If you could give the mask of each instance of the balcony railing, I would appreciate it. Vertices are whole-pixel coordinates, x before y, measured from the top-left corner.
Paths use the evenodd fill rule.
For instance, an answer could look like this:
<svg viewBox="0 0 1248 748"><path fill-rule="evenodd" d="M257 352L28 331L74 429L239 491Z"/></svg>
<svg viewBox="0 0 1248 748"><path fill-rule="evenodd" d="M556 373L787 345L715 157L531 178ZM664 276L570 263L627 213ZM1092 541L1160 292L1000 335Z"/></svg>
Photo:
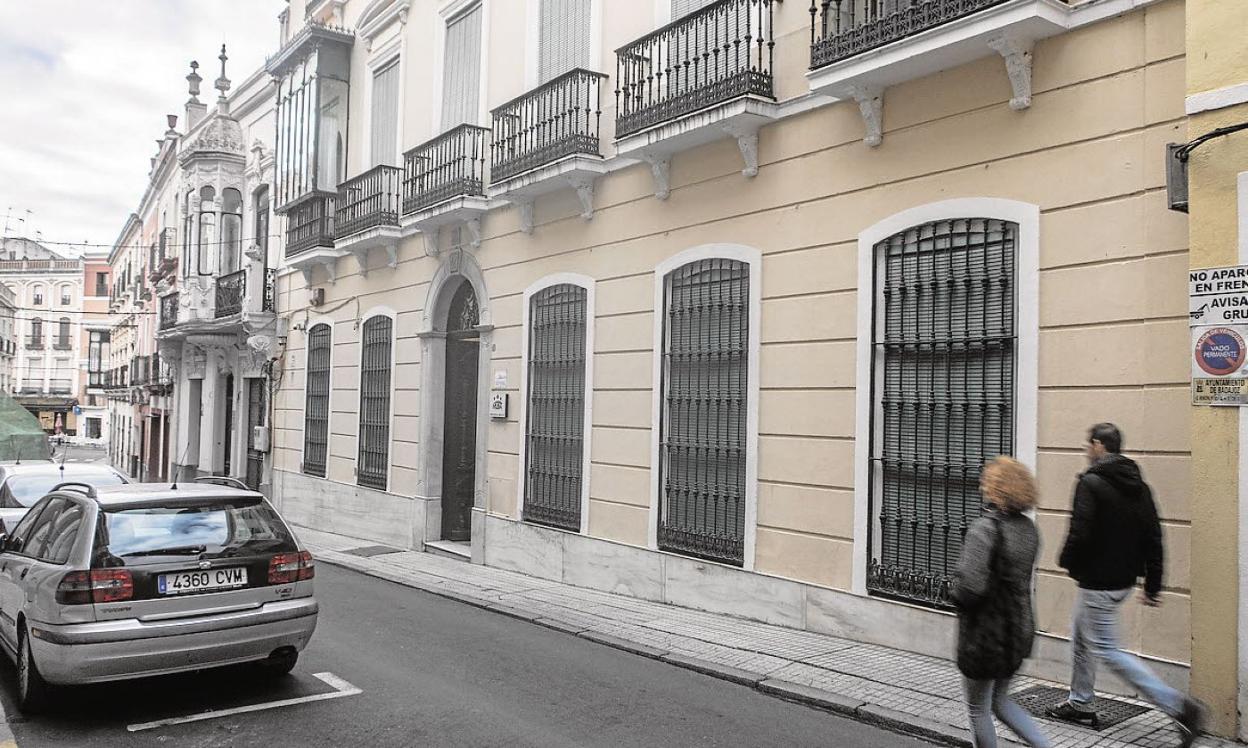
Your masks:
<svg viewBox="0 0 1248 748"><path fill-rule="evenodd" d="M55 394L69 394L72 390L72 380L66 379L51 379L49 382L49 392Z"/></svg>
<svg viewBox="0 0 1248 748"><path fill-rule="evenodd" d="M493 125L491 176L495 183L575 154L599 156L600 86L606 75L582 69L574 69L492 111Z"/></svg>
<svg viewBox="0 0 1248 748"><path fill-rule="evenodd" d="M89 370L88 375L88 388L106 388L111 386L112 378L112 374L111 370Z"/></svg>
<svg viewBox="0 0 1248 748"><path fill-rule="evenodd" d="M276 292L276 268L266 268L264 277L263 300L263 311L270 312L274 312L276 308L275 298Z"/></svg>
<svg viewBox="0 0 1248 748"><path fill-rule="evenodd" d="M179 292L172 292L161 297L160 302L160 308L159 327L161 330L172 329L177 323L177 319L179 303Z"/></svg>
<svg viewBox="0 0 1248 748"><path fill-rule="evenodd" d="M1007 0L812 0L810 10L812 20L811 37L811 68L816 69L919 33L986 8L1000 4Z"/></svg>
<svg viewBox="0 0 1248 748"><path fill-rule="evenodd" d="M44 337L31 335L26 337L26 346L27 350L44 349Z"/></svg>
<svg viewBox="0 0 1248 748"><path fill-rule="evenodd" d="M59 336L55 339L52 347L57 350L72 350L72 345L71 340L68 336L63 337Z"/></svg>
<svg viewBox="0 0 1248 748"><path fill-rule="evenodd" d="M220 277L216 280L215 291L215 318L221 318L241 313L246 281L246 270L244 269Z"/></svg>
<svg viewBox="0 0 1248 748"><path fill-rule="evenodd" d="M403 211L406 215L432 207L455 197L483 195L486 145L491 130L465 123L405 153L403 193Z"/></svg>
<svg viewBox="0 0 1248 748"><path fill-rule="evenodd" d="M772 35L772 0L719 0L617 50L617 137L627 136L658 124L746 95L774 98L772 77L774 42Z"/></svg>
<svg viewBox="0 0 1248 748"><path fill-rule="evenodd" d="M286 256L291 257L318 247L332 247L334 234L334 214L335 194L327 192L312 192L290 208L287 214L288 227L287 232Z"/></svg>
<svg viewBox="0 0 1248 748"><path fill-rule="evenodd" d="M339 185L336 204L335 237L345 237L370 228L386 225L397 227L401 200L402 169L395 166L379 165Z"/></svg>

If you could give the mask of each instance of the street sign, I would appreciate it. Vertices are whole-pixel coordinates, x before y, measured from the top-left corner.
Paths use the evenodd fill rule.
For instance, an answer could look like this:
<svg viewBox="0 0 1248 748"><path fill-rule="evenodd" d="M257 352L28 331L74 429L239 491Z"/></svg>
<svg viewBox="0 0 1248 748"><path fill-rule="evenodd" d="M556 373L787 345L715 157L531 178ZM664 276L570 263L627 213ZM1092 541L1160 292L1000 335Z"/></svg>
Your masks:
<svg viewBox="0 0 1248 748"><path fill-rule="evenodd" d="M1199 326L1191 328L1192 342L1192 405L1239 406L1248 404L1248 345L1248 325L1225 325L1221 326Z"/></svg>
<svg viewBox="0 0 1248 748"><path fill-rule="evenodd" d="M1248 324L1248 266L1230 266L1224 267L1189 270L1189 325L1207 325Z"/></svg>

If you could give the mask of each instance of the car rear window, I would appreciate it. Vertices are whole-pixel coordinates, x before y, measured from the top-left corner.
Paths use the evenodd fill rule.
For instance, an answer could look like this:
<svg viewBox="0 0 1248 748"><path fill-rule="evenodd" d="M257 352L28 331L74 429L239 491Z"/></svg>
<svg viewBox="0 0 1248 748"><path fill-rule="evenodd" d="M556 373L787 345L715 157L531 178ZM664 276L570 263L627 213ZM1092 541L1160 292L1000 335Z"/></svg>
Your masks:
<svg viewBox="0 0 1248 748"><path fill-rule="evenodd" d="M86 470L69 468L64 470L51 468L47 471L30 474L13 474L5 483L6 493L22 507L30 507L50 492L56 485L69 481L81 481L97 487L119 485L125 482L121 475L111 470Z"/></svg>
<svg viewBox="0 0 1248 748"><path fill-rule="evenodd" d="M294 538L270 505L259 499L240 499L232 502L215 501L196 505L147 506L131 508L104 507L96 543L95 556L97 565L118 566L168 562L170 556L208 558L226 556L246 556L297 550Z"/></svg>

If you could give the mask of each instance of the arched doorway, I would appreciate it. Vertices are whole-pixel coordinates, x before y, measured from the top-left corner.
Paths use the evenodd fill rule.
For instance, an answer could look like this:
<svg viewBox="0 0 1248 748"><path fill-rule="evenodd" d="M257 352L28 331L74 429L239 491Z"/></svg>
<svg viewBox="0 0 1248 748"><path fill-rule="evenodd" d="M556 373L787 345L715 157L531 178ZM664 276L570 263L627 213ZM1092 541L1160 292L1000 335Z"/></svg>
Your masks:
<svg viewBox="0 0 1248 748"><path fill-rule="evenodd" d="M476 483L477 435L478 365L480 342L478 302L472 284L466 281L459 284L449 304L446 326L443 426L443 447L441 479L441 538L452 541L468 541L471 537L471 518Z"/></svg>

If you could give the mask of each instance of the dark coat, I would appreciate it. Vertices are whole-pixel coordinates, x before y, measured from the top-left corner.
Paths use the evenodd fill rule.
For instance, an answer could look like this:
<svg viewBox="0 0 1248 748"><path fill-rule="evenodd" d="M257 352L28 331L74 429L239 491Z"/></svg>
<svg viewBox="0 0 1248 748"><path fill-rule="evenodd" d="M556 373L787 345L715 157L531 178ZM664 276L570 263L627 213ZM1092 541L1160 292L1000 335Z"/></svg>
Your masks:
<svg viewBox="0 0 1248 748"><path fill-rule="evenodd" d="M1039 534L1033 521L1021 514L990 510L972 524L967 533L959 562L952 593L959 615L957 658L959 670L971 679L997 679L1012 676L1032 651L1035 630L1031 584L1034 567L1039 549Z"/></svg>
<svg viewBox="0 0 1248 748"><path fill-rule="evenodd" d="M1075 490L1069 531L1058 562L1082 588L1098 590L1118 590L1133 587L1140 576L1145 577L1145 592L1155 597L1161 590L1164 563L1161 525L1151 491L1135 462L1119 454L1109 454L1094 464L1080 476Z"/></svg>

